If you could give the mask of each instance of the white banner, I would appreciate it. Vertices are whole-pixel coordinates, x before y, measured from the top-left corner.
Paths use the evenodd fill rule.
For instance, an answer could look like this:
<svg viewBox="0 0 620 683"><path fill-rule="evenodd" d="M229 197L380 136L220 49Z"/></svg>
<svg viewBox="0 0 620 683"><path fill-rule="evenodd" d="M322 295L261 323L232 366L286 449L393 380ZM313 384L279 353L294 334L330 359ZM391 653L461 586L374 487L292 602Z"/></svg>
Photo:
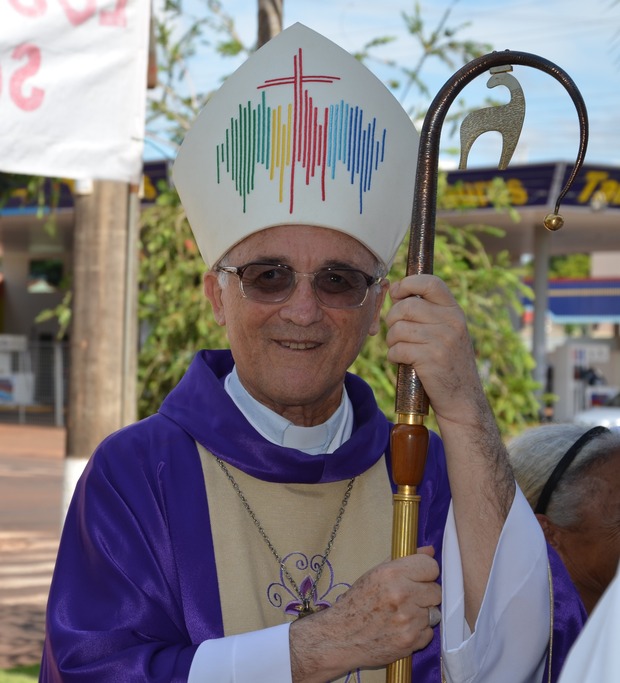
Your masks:
<svg viewBox="0 0 620 683"><path fill-rule="evenodd" d="M101 179L138 182L141 174L145 119L150 0L0 0L0 171L33 175L80 179Z"/></svg>

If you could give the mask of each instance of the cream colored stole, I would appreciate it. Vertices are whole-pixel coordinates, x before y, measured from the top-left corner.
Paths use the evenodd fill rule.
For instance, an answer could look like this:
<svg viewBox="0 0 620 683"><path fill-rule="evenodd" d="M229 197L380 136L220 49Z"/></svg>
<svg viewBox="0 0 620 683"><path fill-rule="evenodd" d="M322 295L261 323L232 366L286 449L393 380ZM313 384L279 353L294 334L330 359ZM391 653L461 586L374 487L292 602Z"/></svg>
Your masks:
<svg viewBox="0 0 620 683"><path fill-rule="evenodd" d="M208 499L225 635L232 635L278 625L295 619L284 612L287 604L299 600L297 596L228 479L211 454L197 443L203 467ZM231 466L227 466L271 542L299 587L307 576L313 582L317 572L308 568L309 561L320 562L338 514L349 479L323 484L276 484L258 480ZM385 461L382 457L371 469L357 477L338 532L318 586L317 599L332 604L360 576L370 568L388 559L391 545L392 497ZM338 681L385 682L385 669L351 673Z"/></svg>

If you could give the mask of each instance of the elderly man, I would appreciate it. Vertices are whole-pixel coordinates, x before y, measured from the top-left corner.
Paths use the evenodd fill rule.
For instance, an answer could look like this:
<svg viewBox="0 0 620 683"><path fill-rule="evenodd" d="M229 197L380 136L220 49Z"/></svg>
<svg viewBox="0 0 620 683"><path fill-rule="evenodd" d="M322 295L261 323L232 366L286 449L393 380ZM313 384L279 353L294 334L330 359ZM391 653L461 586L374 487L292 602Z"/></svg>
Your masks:
<svg viewBox="0 0 620 683"><path fill-rule="evenodd" d="M388 424L366 383L347 372L367 336L378 332L381 306L389 290L386 275L410 221L417 135L408 117L384 86L350 55L307 28L295 24L261 49L226 82L203 110L183 143L173 174L208 271L203 286L218 322L226 326L231 351L201 351L157 414L106 439L90 460L68 513L50 595L42 681L126 681L255 682L384 681L386 665L412 653L416 681L542 681L550 649L550 594L547 553L542 532L512 477L502 442L479 380L463 314L444 284L433 276L413 276L390 286L393 305L387 317L389 360L415 366L434 408L442 438L431 434L419 522L420 553L388 562L392 523ZM579 614L571 612L570 583L559 565L554 591L563 589L567 607L555 622L552 673L580 627Z"/></svg>

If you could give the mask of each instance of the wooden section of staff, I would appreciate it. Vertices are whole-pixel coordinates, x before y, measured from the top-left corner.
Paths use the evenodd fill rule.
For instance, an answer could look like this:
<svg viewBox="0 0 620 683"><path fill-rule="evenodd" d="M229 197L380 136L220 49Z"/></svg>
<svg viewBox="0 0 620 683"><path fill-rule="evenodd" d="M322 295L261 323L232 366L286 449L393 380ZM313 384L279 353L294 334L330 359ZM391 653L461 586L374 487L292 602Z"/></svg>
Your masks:
<svg viewBox="0 0 620 683"><path fill-rule="evenodd" d="M398 416L398 423L392 428L391 441L392 475L398 490L393 496L393 529L391 557L395 559L414 554L417 549L417 534L420 497L417 493L417 487L421 482L424 471L429 438L428 429L422 424L424 415L404 414ZM387 683L403 683L411 680L412 659L411 655L388 665L386 679Z"/></svg>

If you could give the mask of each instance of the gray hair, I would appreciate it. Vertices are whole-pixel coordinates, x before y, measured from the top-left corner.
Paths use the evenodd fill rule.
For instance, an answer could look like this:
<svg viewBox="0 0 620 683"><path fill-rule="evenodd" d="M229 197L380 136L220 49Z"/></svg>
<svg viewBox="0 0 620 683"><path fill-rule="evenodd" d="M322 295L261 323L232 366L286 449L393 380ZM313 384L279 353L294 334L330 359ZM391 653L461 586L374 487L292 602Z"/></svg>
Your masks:
<svg viewBox="0 0 620 683"><path fill-rule="evenodd" d="M230 265L227 259L228 255L227 254L219 260L214 266L212 270L217 271L217 280L219 285L222 290L227 286L229 280L226 276L229 274L224 271L220 270L218 272L218 268L228 266Z"/></svg>
<svg viewBox="0 0 620 683"><path fill-rule="evenodd" d="M533 510L540 496L542 489L561 458L568 450L591 427L572 424L550 424L529 429L509 442L508 451L510 461L516 480ZM620 432L601 433L584 445L560 480L550 499L546 515L553 523L563 527L571 526L580 522L582 504L593 495L594 484L588 476L590 470L620 455Z"/></svg>

